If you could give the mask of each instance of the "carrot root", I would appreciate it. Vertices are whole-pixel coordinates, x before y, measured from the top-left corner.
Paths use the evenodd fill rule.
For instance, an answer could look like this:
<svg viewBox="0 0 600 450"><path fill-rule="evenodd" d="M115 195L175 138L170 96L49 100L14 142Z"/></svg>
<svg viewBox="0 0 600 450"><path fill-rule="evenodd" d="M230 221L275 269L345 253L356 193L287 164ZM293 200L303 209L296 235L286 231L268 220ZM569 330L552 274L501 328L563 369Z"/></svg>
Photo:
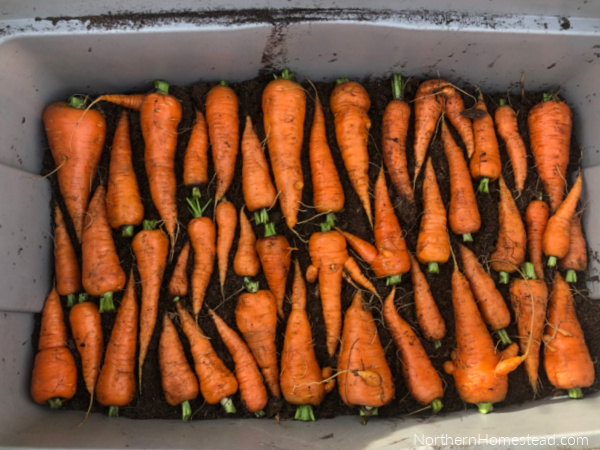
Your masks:
<svg viewBox="0 0 600 450"><path fill-rule="evenodd" d="M315 418L312 405L310 404L304 404L306 405L301 405L297 407L295 415L295 420L308 421L315 421Z"/></svg>

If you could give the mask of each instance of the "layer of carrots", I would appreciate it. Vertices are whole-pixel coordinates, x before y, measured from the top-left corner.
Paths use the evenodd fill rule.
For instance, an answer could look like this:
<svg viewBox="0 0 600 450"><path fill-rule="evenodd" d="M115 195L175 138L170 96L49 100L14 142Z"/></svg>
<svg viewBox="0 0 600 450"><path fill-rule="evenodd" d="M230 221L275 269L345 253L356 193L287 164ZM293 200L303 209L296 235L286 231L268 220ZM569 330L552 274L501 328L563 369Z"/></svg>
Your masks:
<svg viewBox="0 0 600 450"><path fill-rule="evenodd" d="M465 90L445 80L420 80L394 77L392 84L354 80L312 84L287 70L275 74L276 84L265 78L239 83L204 83L182 88L157 82L157 91L118 97L105 95L88 110L83 98L70 101L69 121L47 117L69 106L48 109L43 120L48 132L56 136L57 128L93 118L99 125L88 136L77 130L78 147L100 146L84 165L86 171L70 177L69 149L61 148L44 161L53 187L52 206L56 239L56 284L64 312L68 349L83 339L70 308L93 310L96 347L94 375L82 368L84 352L71 351L77 367L77 391L71 399L51 395L52 406L140 418L181 418L193 420L226 416L309 420L355 413L364 424L374 416L393 417L462 409L463 375L454 379L461 355L460 325L472 323L483 333L482 345L497 347L476 368L493 361L494 369L481 376L508 380L507 393L488 399L469 390L463 402L477 402L480 412L491 412L493 402L515 403L559 392L580 398L595 378L594 365L586 364L583 384L553 388L544 371L544 352L560 352L552 325L571 318L553 317L552 323L536 323L534 336L545 326L543 341L525 342L529 307L515 311L516 284L545 283L550 293L562 272L561 289L571 289L584 336L594 338L581 301L587 261L578 182L569 197L579 158L567 145L566 155L539 155L554 142L570 142L570 127L558 127L569 136L544 135L534 105L553 102L552 115L569 108L557 96L528 95L527 103L507 94L488 96L469 86ZM489 276L485 282L514 320L496 324L483 302L485 292L465 267L460 248L468 248ZM348 241L340 260L327 261L309 250L310 237L318 232ZM507 133L500 134L496 110L507 102L517 113L516 127L527 152L516 157ZM473 317L455 316L452 301L452 273L467 275L460 288L471 290L479 308L469 307ZM149 164L144 151L162 140L174 146L174 172L152 174L158 161ZM321 297L328 287L320 284L329 282L339 298L335 319L325 317ZM175 105L172 114L161 110L162 130L151 130L150 100L163 109ZM115 367L110 358L120 357L126 380L101 375L104 367ZM162 177L171 202L175 183L175 208L156 204ZM534 347L539 352L538 383L529 364L520 364ZM385 271L372 261L392 261L400 250L404 266ZM401 100L406 111L397 125L386 106ZM539 161L561 160L560 173L545 174ZM419 347L416 364L404 352L402 338ZM519 236L537 230L537 247L528 241L514 243L515 227ZM435 378L436 392L423 398L420 381ZM560 229L560 244L542 233L547 222ZM482 166L480 152L489 145L500 153ZM438 185L437 201L422 198L433 181ZM358 251L352 235L368 244L372 254ZM538 220L528 208L533 201L546 215ZM170 344L178 360L163 361ZM75 188L63 180L78 177L84 185ZM535 133L537 147L533 153L528 136ZM111 160L123 149L119 168ZM469 359L485 353L470 348ZM457 163L449 166L450 145ZM501 198L515 206L502 210ZM489 144L482 141L495 133L497 138ZM415 120L425 135L416 136ZM417 163L413 145L419 141ZM401 338L396 323L404 324ZM231 353L242 345L244 354ZM103 241L92 244L93 234ZM139 312L130 308L137 301Z"/></svg>

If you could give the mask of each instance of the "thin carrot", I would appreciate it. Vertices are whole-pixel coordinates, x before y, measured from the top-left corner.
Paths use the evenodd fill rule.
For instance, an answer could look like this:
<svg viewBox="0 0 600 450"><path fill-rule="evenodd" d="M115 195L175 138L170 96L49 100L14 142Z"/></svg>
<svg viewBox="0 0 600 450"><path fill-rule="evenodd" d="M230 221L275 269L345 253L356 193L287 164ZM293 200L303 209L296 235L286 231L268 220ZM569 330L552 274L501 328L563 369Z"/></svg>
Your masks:
<svg viewBox="0 0 600 450"><path fill-rule="evenodd" d="M501 173L501 164L498 141L494 129L494 122L491 116L488 112L481 92L479 92L478 100L475 108L482 113L482 117L473 120L473 127L475 150L470 161L470 170L472 178L476 180L480 180L478 191L484 193L489 193L489 182L497 180Z"/></svg>
<svg viewBox="0 0 600 450"><path fill-rule="evenodd" d="M445 117L449 120L452 125L458 132L465 146L467 153L467 155L470 159L475 150L473 127L471 120L463 115L462 113L465 109L463 100L459 91L455 89L450 90L445 89L444 94L445 101L444 108Z"/></svg>
<svg viewBox="0 0 600 450"><path fill-rule="evenodd" d="M344 265L345 273L350 276L351 280L359 284L373 294L379 298L379 295L375 287L367 277L363 274L361 269L356 262L353 257L349 256Z"/></svg>
<svg viewBox="0 0 600 450"><path fill-rule="evenodd" d="M256 236L248 219L242 208L239 215L240 229L240 235L238 241L237 248L233 264L234 272L239 276L253 277L257 275L260 269L260 262L256 250Z"/></svg>
<svg viewBox="0 0 600 450"><path fill-rule="evenodd" d="M218 233L217 232L216 253L218 262L219 278L222 296L224 299L224 287L227 274L230 250L235 237L235 232L237 225L237 212L233 204L222 197L217 206L215 214Z"/></svg>
<svg viewBox="0 0 600 450"><path fill-rule="evenodd" d="M577 281L577 271L585 271L588 263L587 256L587 248L585 239L583 234L581 221L579 217L576 213L571 220L570 237L569 249L566 255L559 260L559 267L564 270L567 270L565 277L566 283L573 283Z"/></svg>
<svg viewBox="0 0 600 450"><path fill-rule="evenodd" d="M177 301L182 297L186 296L188 292L188 280L187 271L189 259L190 247L190 242L187 241L179 254L169 285L169 293L173 300Z"/></svg>
<svg viewBox="0 0 600 450"><path fill-rule="evenodd" d="M82 286L81 269L72 243L67 230L62 213L58 205L54 207L55 213L54 248L56 287L58 294L68 297L68 306L73 306L75 299L75 294L80 291Z"/></svg>
<svg viewBox="0 0 600 450"><path fill-rule="evenodd" d="M106 129L106 123L103 115L94 110L84 111L85 105L85 100L73 95L68 102L56 102L47 107L44 111L42 117L51 152L57 168L57 176L60 191L73 224L77 238L81 242L86 210L88 206L90 190L100 158L104 144Z"/></svg>
<svg viewBox="0 0 600 450"><path fill-rule="evenodd" d="M202 111L196 110L196 118L186 149L183 162L183 180L185 186L198 187L204 187L208 182L208 148L209 142L207 124Z"/></svg>
<svg viewBox="0 0 600 450"><path fill-rule="evenodd" d="M133 227L142 224L144 212L136 177L132 164L130 135L129 130L129 120L127 111L123 111L120 117L115 131L111 153L109 171L108 184L106 196L108 220L112 228L117 229L122 228L122 234L126 237L133 237Z"/></svg>
<svg viewBox="0 0 600 450"><path fill-rule="evenodd" d="M533 263L536 275L538 279L543 280L544 278L543 262L542 258L543 254L542 246L544 233L549 217L549 210L546 203L539 198L531 201L527 207L525 215L525 219L527 230L527 244L529 255L529 260Z"/></svg>
<svg viewBox="0 0 600 450"><path fill-rule="evenodd" d="M145 94L134 94L130 95L118 94L106 94L98 97L94 102L104 101L112 103L123 107L129 109L136 111L140 111L142 107L145 98Z"/></svg>
<svg viewBox="0 0 600 450"><path fill-rule="evenodd" d="M516 190L519 195L524 188L528 170L527 157L527 151L525 145L518 128L517 116L513 108L507 104L505 99L500 99L500 105L496 110L494 114L494 121L499 136L504 141L509 158L512 166Z"/></svg>

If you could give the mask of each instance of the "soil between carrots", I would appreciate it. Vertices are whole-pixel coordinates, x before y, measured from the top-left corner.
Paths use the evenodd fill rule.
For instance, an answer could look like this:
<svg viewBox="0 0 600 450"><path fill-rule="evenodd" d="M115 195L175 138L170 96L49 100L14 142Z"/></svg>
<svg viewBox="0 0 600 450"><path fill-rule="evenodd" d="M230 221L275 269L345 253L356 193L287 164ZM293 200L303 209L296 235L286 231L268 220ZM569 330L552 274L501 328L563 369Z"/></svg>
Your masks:
<svg viewBox="0 0 600 450"><path fill-rule="evenodd" d="M160 298L158 319L143 370L143 390L129 406L120 408L120 416L138 419L164 418L177 419L181 417L180 408L168 406L162 393L158 361L158 343L162 325L161 316L176 311L168 294L168 285L179 251L187 239L186 225L192 219L185 199L191 193L182 183L182 161L193 124L195 107L204 112L205 95L216 82L182 87L172 86L170 92L181 101L183 112L176 155L177 201L181 228L175 247L175 257L167 266ZM440 266L440 274L426 275L448 330L441 348L436 351L431 343L424 341L424 346L446 387L441 415L468 408L457 394L452 377L445 374L442 368L456 344L450 282L452 267L450 262ZM360 202L351 186L338 149L328 100L334 83L315 83L325 112L328 139L346 194L345 209L337 215L337 226L372 242L372 232ZM211 337L213 346L229 368L234 369L233 361L206 312L206 306L213 308L236 330L234 312L237 295L243 283L231 268L236 248L235 241L231 253L224 300L221 296L216 265L198 322L205 333ZM379 409L380 417L400 417L423 408L409 395L402 376L401 364L390 336L381 321L380 304L373 298L371 304L387 359L395 379L396 395L391 403ZM369 113L372 123L369 142L370 178L373 184L382 163L380 151L382 117L386 105L392 99L389 79L362 80L372 102ZM483 225L470 246L484 263L495 248L498 227L498 196L497 183L491 183L489 195L476 194ZM586 290L584 275L580 275L574 289L579 317L596 370L600 374L600 302L591 301ZM239 97L240 137L243 131L244 119L249 114L260 139L264 138L261 104L262 90L272 78L266 75L244 82L230 84ZM143 162L144 147L138 113L130 113L133 160L147 219L160 219L151 199ZM421 211L421 176L416 185L416 209L404 204L391 185L388 176L387 183L410 251L415 251ZM307 311L312 324L315 349L320 365L336 367L336 360L329 358L326 350L324 325L317 283L308 287ZM313 115L315 91L306 81L302 81L307 97L302 165L305 183L302 200L304 205L312 205L312 188L308 155L308 138ZM96 107L107 117L107 135L99 170L92 189L106 182L112 139L121 108L101 101ZM523 366L509 375L509 390L505 401L495 405L496 410L508 405L529 402L534 399ZM277 231L287 237L304 272L311 262L306 244L288 230L278 205L269 212ZM448 168L439 136L435 136L429 148L444 201L449 202ZM410 276L405 276L398 290L396 304L401 314L421 336L415 315ZM528 93L525 99L511 95L510 102L518 113L519 127L528 149L529 143L526 120L529 109L543 99L541 93ZM336 389L314 411L317 418L359 414L357 409L345 406ZM523 218L528 203L541 188L532 158L529 153L529 173L525 189L516 201ZM321 218L312 219L316 212L308 206L303 206L299 214L296 230L306 240L317 230ZM129 239L123 238L118 230L113 235L123 267L128 275L132 267L139 280ZM191 403L194 420L226 417L220 405L207 405L200 396ZM296 406L271 398L266 408L266 418L293 418ZM239 209L244 204L241 189L241 157L237 158L235 179L226 196ZM89 396L79 375L77 394L63 408L85 411L89 404ZM56 176L50 175L53 198L61 207L79 258L81 254L70 220L59 192ZM541 365L538 398L562 394L550 384ZM500 140L504 177L509 187L514 188L510 163ZM568 174L577 169L581 153L573 136ZM342 292L342 310L348 309L355 289L344 281ZM105 313L102 320L105 344L109 340L115 314ZM389 292L384 280L375 280L367 264L357 259L383 296ZM413 170L412 148L414 119L412 115L407 155L410 174ZM407 85L405 95L407 102L414 98L419 80L411 79ZM244 410L237 393L233 397L238 413L227 417L255 417ZM488 110L492 115L502 94L485 95ZM49 149L45 153L43 174L49 174L55 167ZM281 352L286 322L278 321L277 346ZM214 195L215 185L212 181L202 192L202 203ZM70 334L69 345L80 369L80 358ZM37 348L40 317L38 313L32 344ZM513 340L517 341L517 331L514 323L506 329ZM509 303L509 285L498 285L504 297ZM91 411L106 414L107 409L95 402ZM600 383L596 380L593 386L584 390L584 395L597 391ZM191 364L188 343L179 327L179 332ZM452 234L451 239L455 252L460 238ZM466 109L474 105L475 101L465 97ZM258 277L262 287L267 288L262 272ZM115 305L120 305L121 293L115 293ZM550 288L552 271L547 270L546 278ZM288 278L288 299L291 289L292 273ZM287 317L291 307L287 301L284 308ZM253 227L259 238L263 227ZM426 410L415 415L427 416L431 413ZM453 130L457 142L462 146L462 142ZM65 306L65 319L68 323L68 312ZM137 285L138 300L142 291ZM209 173L214 174L210 160ZM213 206L207 210L212 217Z"/></svg>

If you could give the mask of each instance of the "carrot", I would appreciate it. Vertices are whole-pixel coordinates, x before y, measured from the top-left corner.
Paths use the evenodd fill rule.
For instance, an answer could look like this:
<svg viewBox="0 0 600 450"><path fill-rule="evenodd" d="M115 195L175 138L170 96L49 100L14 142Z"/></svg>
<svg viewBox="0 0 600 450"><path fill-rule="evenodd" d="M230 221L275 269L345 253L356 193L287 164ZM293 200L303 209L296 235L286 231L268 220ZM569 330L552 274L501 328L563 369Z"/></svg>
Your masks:
<svg viewBox="0 0 600 450"><path fill-rule="evenodd" d="M187 199L191 211L194 217L188 224L188 233L192 248L194 251L194 259L193 271L191 277L191 296L194 315L196 320L201 309L206 291L214 268L214 263L216 252L216 243L215 245L216 233L215 224L210 218L201 216L210 203L210 199L204 207L199 206L199 197L195 196Z"/></svg>
<svg viewBox="0 0 600 450"><path fill-rule="evenodd" d="M378 408L387 404L393 399L395 392L394 381L383 350L372 314L364 308L362 301L362 294L359 290L354 296L352 303L346 312L338 361L338 379L339 393L346 406L358 406L360 410L361 422L365 423L367 417L378 414Z"/></svg>
<svg viewBox="0 0 600 450"><path fill-rule="evenodd" d="M373 294L379 298L379 295L376 289L369 279L363 274L361 269L356 262L353 257L349 256L344 265L345 274L349 275L351 280L359 284Z"/></svg>
<svg viewBox="0 0 600 450"><path fill-rule="evenodd" d="M104 358L104 363L101 370L96 387L96 397L99 403L105 406L109 406L109 417L118 417L118 407L127 405L134 400L136 389L134 369L138 329L138 308L135 291L135 281L132 269L121 304L118 310Z"/></svg>
<svg viewBox="0 0 600 450"><path fill-rule="evenodd" d="M444 369L446 373L453 376L457 390L462 400L467 403L477 404L480 413L487 414L493 410L493 404L505 400L508 388L508 374L521 364L523 358L516 356L519 348L515 342L501 352L496 352L494 343L482 319L467 280L459 270L455 262L452 278L452 299L456 329L457 349L451 353L451 361L444 362Z"/></svg>
<svg viewBox="0 0 600 450"><path fill-rule="evenodd" d="M563 258L569 251L571 224L582 189L582 180L580 172L576 181L568 195L555 212L549 219L544 233L542 245L544 254L549 257L547 263L548 267L555 267L557 259Z"/></svg>
<svg viewBox="0 0 600 450"><path fill-rule="evenodd" d="M409 126L410 110L410 106L404 100L404 81L400 75L396 74L392 78L392 82L393 100L388 103L384 112L382 123L382 144L381 149L384 162L391 179L392 183L398 194L410 202L414 203L414 194L409 175L407 166L406 153L406 140Z"/></svg>
<svg viewBox="0 0 600 450"><path fill-rule="evenodd" d="M183 178L185 186L198 187L204 187L208 182L208 157L207 155L209 142L207 124L204 116L201 111L196 110L196 118L186 149L183 162Z"/></svg>
<svg viewBox="0 0 600 450"><path fill-rule="evenodd" d="M253 277L257 275L260 268L260 262L256 250L256 236L248 219L242 208L239 215L240 229L240 235L238 241L237 248L233 264L234 272L239 276Z"/></svg>
<svg viewBox="0 0 600 450"><path fill-rule="evenodd" d="M450 256L450 248L449 239L446 226L447 222L445 206L442 200L434 169L430 158L426 161L425 176L423 182L423 214L421 220L417 243L416 254L418 261L424 264L428 264L428 271L431 273L439 273L439 263L443 263L447 262Z"/></svg>
<svg viewBox="0 0 600 450"><path fill-rule="evenodd" d="M257 240L256 249L269 288L276 300L277 312L280 317L283 317L283 303L285 295L286 282L291 262L291 254L292 250L287 239L282 235L277 235L273 223L269 223L265 225L265 233L264 237Z"/></svg>
<svg viewBox="0 0 600 450"><path fill-rule="evenodd" d="M177 301L182 297L186 296L188 292L188 281L187 270L189 258L190 246L190 242L187 241L179 254L169 285L169 293L173 300Z"/></svg>
<svg viewBox="0 0 600 450"><path fill-rule="evenodd" d="M495 110L494 119L495 125L499 136L504 142L512 165L516 191L520 194L524 187L527 176L528 169L527 158L527 151L523 140L519 132L516 113L512 107L506 103L506 99L500 99L500 106Z"/></svg>
<svg viewBox="0 0 600 450"><path fill-rule="evenodd" d="M423 406L430 405L434 414L440 411L443 406L441 399L444 392L441 378L432 364L420 341L408 323L399 315L394 303L395 291L395 286L384 301L383 314L385 324L391 335L400 353L400 358L402 362L402 369L407 386L412 396Z"/></svg>
<svg viewBox="0 0 600 450"><path fill-rule="evenodd" d="M292 310L288 318L281 361L280 385L284 397L288 403L298 406L296 410L295 419L305 421L315 421L312 405L318 405L322 402L327 391L322 372L314 351L312 334L309 320L305 310L306 304L306 288L299 264L296 259L294 263L295 267L292 297Z"/></svg>
<svg viewBox="0 0 600 450"><path fill-rule="evenodd" d="M77 257L66 227L62 213L58 205L55 205L55 212L54 252L55 266L56 288L58 295L68 296L68 306L73 306L75 299L75 294L81 290L82 284L81 271Z"/></svg>
<svg viewBox="0 0 600 450"><path fill-rule="evenodd" d="M568 283L573 283L577 281L576 271L585 271L587 267L587 248L585 239L583 235L581 222L579 216L575 214L571 220L569 249L566 255L559 260L559 267L564 270L567 270L565 278Z"/></svg>
<svg viewBox="0 0 600 450"><path fill-rule="evenodd" d="M548 301L548 291L545 282L536 277L533 263L528 262L523 265L522 271L523 279L515 279L512 283L510 289L511 304L516 317L521 351L525 357L524 363L530 384L537 394L540 349L546 316L546 309Z"/></svg>
<svg viewBox="0 0 600 450"><path fill-rule="evenodd" d="M569 159L572 124L572 112L567 104L559 100L555 94L544 94L544 101L535 106L529 111L528 122L530 145L534 158L534 162L545 190L549 197L550 210L553 214L560 205L564 197L566 172Z"/></svg>
<svg viewBox="0 0 600 450"><path fill-rule="evenodd" d="M525 215L525 219L527 230L527 245L530 259L534 266L536 276L542 281L544 278L544 274L542 257L543 253L542 249L543 237L549 216L549 212L547 204L541 198L541 193L540 198L532 200L527 207Z"/></svg>
<svg viewBox="0 0 600 450"><path fill-rule="evenodd" d="M345 201L345 197L342 185L327 140L324 114L318 94L315 92L315 110L311 129L309 145L309 156L311 168L311 175L313 187L313 203L317 212L322 213L331 212L336 213L343 209Z"/></svg>
<svg viewBox="0 0 600 450"><path fill-rule="evenodd" d="M489 325L492 330L497 332L499 337L504 345L508 345L512 343L505 329L511 322L511 318L509 310L503 297L496 287L494 281L487 271L480 265L475 254L465 246L460 245L460 251L463 269L470 286L471 291L475 298L484 321Z"/></svg>
<svg viewBox="0 0 600 450"><path fill-rule="evenodd" d="M167 402L172 406L182 405L182 421L188 421L192 414L191 407L189 401L194 399L198 396L199 388L198 379L192 370L189 365L176 329L168 315L166 313L163 317L163 328L160 339L158 352L162 386Z"/></svg>
<svg viewBox="0 0 600 450"><path fill-rule="evenodd" d="M455 89L444 89L444 99L445 97L444 110L445 117L449 120L452 125L458 132L465 146L467 153L467 155L470 159L475 150L473 127L472 121L461 113L465 110L465 108L463 100L459 92Z"/></svg>
<svg viewBox="0 0 600 450"><path fill-rule="evenodd" d="M142 371L149 344L153 334L157 316L160 291L169 249L169 241L165 233L159 229L154 229L155 221L144 220L144 230L136 234L132 242L132 246L140 276L142 291L140 314L140 334L139 338L140 348L138 359L138 373L140 392L142 384Z"/></svg>
<svg viewBox="0 0 600 450"><path fill-rule="evenodd" d="M35 358L31 381L30 392L33 400L39 404L49 404L52 409L61 408L63 400L69 400L75 395L77 384L77 370L74 359L67 346L67 332L59 297L54 286L46 300L42 314L38 351Z"/></svg>
<svg viewBox="0 0 600 450"><path fill-rule="evenodd" d="M434 347L437 349L441 347L441 339L445 337L446 333L446 326L431 292L430 288L417 260L409 252L410 261L411 279L414 293L414 297L417 320L425 338L430 341L434 341Z"/></svg>
<svg viewBox="0 0 600 450"><path fill-rule="evenodd" d="M219 278L222 296L224 299L224 286L227 273L229 258L229 253L235 237L235 232L237 224L237 212L233 204L222 197L216 208L216 213L215 213L218 232L217 236L216 249L219 273Z"/></svg>
<svg viewBox="0 0 600 450"><path fill-rule="evenodd" d="M577 315L572 293L569 286L560 273L556 273L554 279L549 303L547 323L544 333L544 367L549 380L554 387L567 390L569 397L578 399L583 397L581 389L593 385L595 378L595 371Z"/></svg>
<svg viewBox="0 0 600 450"><path fill-rule="evenodd" d="M98 186L88 208L85 225L82 235L82 283L86 292L93 296L101 296L100 307L100 312L113 311L114 307L112 299L114 292L119 291L125 286L126 275L120 265L119 259L112 236L111 228L108 221L104 186Z"/></svg>
<svg viewBox="0 0 600 450"><path fill-rule="evenodd" d="M246 278L244 282L248 291L239 295L235 311L236 323L262 372L270 392L277 398L281 397L277 356L275 341L277 321L277 305L274 296L268 290L259 290L258 282L253 282Z"/></svg>
<svg viewBox="0 0 600 450"><path fill-rule="evenodd" d="M500 176L499 229L497 242L495 251L490 255L490 262L493 269L499 273L499 283L504 284L508 284L509 274L514 273L525 260L526 242L526 234L524 225L514 199L510 191L507 187L502 176Z"/></svg>
<svg viewBox="0 0 600 450"><path fill-rule="evenodd" d="M98 97L94 102L103 101L109 102L123 107L129 109L136 111L140 111L142 107L143 103L145 99L145 94L134 94L130 95L118 94L106 94ZM157 82L156 80L155 85L156 87Z"/></svg>
<svg viewBox="0 0 600 450"><path fill-rule="evenodd" d="M247 116L241 146L243 158L242 173L242 190L244 197L245 204L250 212L255 212L255 220L256 224L260 224L267 223L269 219L268 211L275 203L278 196L270 176L268 164L264 154L262 145L254 130L250 116Z"/></svg>
<svg viewBox="0 0 600 450"><path fill-rule="evenodd" d="M104 117L99 112L92 110L84 111L86 101L76 96L72 96L68 102L57 102L50 105L44 110L42 117L51 152L57 168L57 177L60 191L73 224L77 238L81 242L86 210L88 205L90 190L104 145L106 130L106 123Z"/></svg>
<svg viewBox="0 0 600 450"><path fill-rule="evenodd" d="M494 129L494 122L491 116L488 112L481 92L479 92L478 100L475 108L482 113L482 117L473 120L473 127L475 150L470 161L470 170L472 178L481 180L477 191L488 194L489 192L489 181L495 181L501 175L501 164L498 141Z"/></svg>
<svg viewBox="0 0 600 450"><path fill-rule="evenodd" d="M238 391L238 383L235 377L218 356L210 342L191 315L181 306L181 302L176 302L178 315L181 321L183 330L189 342L195 366L195 370L200 382L200 391L207 404L213 404L220 403L228 414L235 413L236 409L230 397Z"/></svg>
<svg viewBox="0 0 600 450"><path fill-rule="evenodd" d="M129 120L127 111L123 111L117 125L114 136L110 160L108 184L106 196L108 220L112 228L118 229L122 227L122 233L124 237L133 237L133 227L142 224L144 212L136 177L132 164L131 151L131 144L129 130Z"/></svg>
<svg viewBox="0 0 600 450"><path fill-rule="evenodd" d="M478 231L481 225L481 220L471 179L467 163L464 158L462 150L457 145L444 121L442 119L442 129L441 134L445 153L449 167L450 189L450 203L448 207L448 221L452 232L463 237L463 242L472 242L472 234Z"/></svg>
<svg viewBox="0 0 600 450"><path fill-rule="evenodd" d="M336 138L350 181L364 208L371 225L372 223L372 214L369 193L369 178L368 174L369 164L367 145L371 123L368 113L371 103L367 92L363 86L356 82L352 82L345 78L337 79L337 84L330 96L330 107L334 117Z"/></svg>
<svg viewBox="0 0 600 450"><path fill-rule="evenodd" d="M300 158L303 141L303 136L306 101L304 90L301 85L291 80L294 74L285 69L280 76L276 76L266 87L262 96L262 107L265 133L273 172L277 189L280 193L280 205L289 228L293 228L297 221L297 216L302 196L302 191L304 184Z"/></svg>
<svg viewBox="0 0 600 450"><path fill-rule="evenodd" d="M224 320L220 317L211 309L208 310L214 322L220 336L234 360L236 377L239 384L240 396L242 402L248 411L253 413L258 417L263 417L265 414L263 410L267 403L268 399L267 392L263 382L262 376L255 360L250 350L246 344L235 331L228 326Z"/></svg>

